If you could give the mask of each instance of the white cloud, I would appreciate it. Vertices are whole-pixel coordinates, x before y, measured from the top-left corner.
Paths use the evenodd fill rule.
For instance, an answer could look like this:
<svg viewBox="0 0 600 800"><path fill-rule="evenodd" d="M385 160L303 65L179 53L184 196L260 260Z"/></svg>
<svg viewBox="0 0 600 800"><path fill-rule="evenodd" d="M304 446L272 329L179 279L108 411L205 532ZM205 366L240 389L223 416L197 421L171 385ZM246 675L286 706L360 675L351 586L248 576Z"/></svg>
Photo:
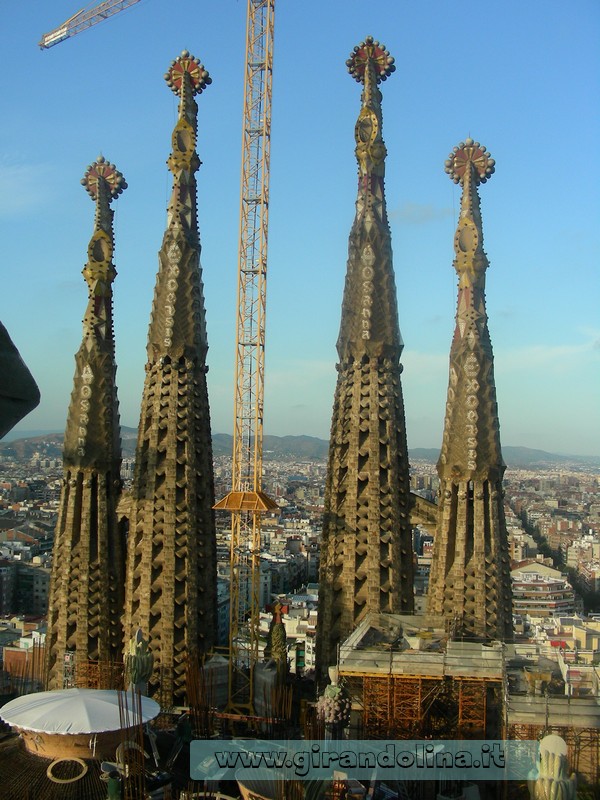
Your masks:
<svg viewBox="0 0 600 800"><path fill-rule="evenodd" d="M402 375L403 385L405 385L409 382L414 385L421 385L439 382L440 379L447 382L449 365L449 353L438 354L434 353L427 353L411 350L405 350L401 358L401 362L404 366L404 370Z"/></svg>
<svg viewBox="0 0 600 800"><path fill-rule="evenodd" d="M336 373L333 360L295 359L288 359L283 363L279 359L278 363L267 364L265 379L265 385L272 390L291 392L310 387L320 388L325 380L334 386ZM279 366L284 363L285 367Z"/></svg>
<svg viewBox="0 0 600 800"><path fill-rule="evenodd" d="M47 200L49 194L48 185L51 174L52 168L43 164L14 164L0 163L0 216L16 216L39 206Z"/></svg>
<svg viewBox="0 0 600 800"><path fill-rule="evenodd" d="M581 368L587 363L598 360L600 352L600 335L598 331L587 329L580 332L587 338L576 344L549 345L541 344L534 344L512 349L495 348L496 356L496 363L501 370L505 372L520 370L534 371L543 367L547 373L560 374Z"/></svg>
<svg viewBox="0 0 600 800"><path fill-rule="evenodd" d="M444 208L436 207L430 204L420 204L409 202L405 202L399 209L395 209L388 212L390 220L401 224L412 225L423 225L435 221L448 218L454 214L452 208Z"/></svg>

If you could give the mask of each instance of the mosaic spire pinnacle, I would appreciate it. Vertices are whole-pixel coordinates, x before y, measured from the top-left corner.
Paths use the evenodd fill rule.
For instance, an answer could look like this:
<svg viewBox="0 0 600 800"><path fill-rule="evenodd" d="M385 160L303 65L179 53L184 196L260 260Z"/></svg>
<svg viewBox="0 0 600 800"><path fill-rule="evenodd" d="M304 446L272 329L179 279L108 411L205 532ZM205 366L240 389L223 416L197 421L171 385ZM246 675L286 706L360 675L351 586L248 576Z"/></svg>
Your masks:
<svg viewBox="0 0 600 800"><path fill-rule="evenodd" d="M352 53L347 63L350 74L363 86L360 111L355 128L358 187L355 219L350 233L348 261L337 350L340 358L332 421L321 551L319 615L317 638L317 670L322 678L336 661L338 644L371 612L409 613L413 608L412 542L409 509L409 472L399 358L403 349L399 329L390 233L384 195L384 171L386 151L382 136L381 93L377 85L394 71L393 59L381 43L368 36Z"/></svg>
<svg viewBox="0 0 600 800"><path fill-rule="evenodd" d="M174 177L172 194L168 209L168 227L178 227L197 239L198 234L197 223L196 184L194 176L201 164L196 150L197 134L197 113L198 109L195 96L201 94L212 81L208 73L197 59L184 50L181 55L173 61L165 76L167 84L179 99L178 118L172 134L172 152L167 161L167 165Z"/></svg>
<svg viewBox="0 0 600 800"><path fill-rule="evenodd" d="M501 478L505 469L501 454L493 366L493 356L485 303L485 276L489 263L483 248L483 232L478 185L486 182L495 169L495 162L483 146L469 138L452 151L444 167L452 180L462 186L460 213L454 240L455 259L454 264L458 277L458 296L456 322L451 353L450 381L445 429L441 454L441 465L453 464L455 474L459 468L463 477L471 479L478 476ZM466 379L459 380L463 372Z"/></svg>
<svg viewBox="0 0 600 800"><path fill-rule="evenodd" d="M395 71L394 59L385 48L386 47L368 36L365 41L356 47L347 62L348 71L363 87L361 100L362 106L355 128L356 154L359 166L359 175L364 176L384 173L384 162L387 152L382 137L382 126L381 93L377 86Z"/></svg>
<svg viewBox="0 0 600 800"><path fill-rule="evenodd" d="M64 653L75 650L76 663L92 660L111 661L119 659L122 643L121 621L124 578L124 539L117 522L116 508L121 490L120 472L121 456L112 309L112 283L116 275L112 258L114 249L112 201L126 188L126 181L113 164L100 157L87 170L82 182L96 205L94 231L88 246L88 260L83 270L88 289L88 302L84 318L82 343L76 356L76 369L64 440L63 460L64 472L58 520L54 543L48 630L49 688L63 688Z"/></svg>
<svg viewBox="0 0 600 800"><path fill-rule="evenodd" d="M469 138L455 147L445 164L445 169L454 182L462 186L460 213L454 241L455 258L454 265L458 275L458 297L455 329L450 352L450 371L443 439L438 468L440 483L437 526L429 588L428 611L443 616L454 635L488 639L510 639L512 635L512 614L507 535L503 504L502 478L505 470L501 452L492 349L485 303L485 276L489 261L483 249L483 232L478 187L493 174L496 164L484 146Z"/></svg>
<svg viewBox="0 0 600 800"><path fill-rule="evenodd" d="M198 228L195 174L201 164L196 151L197 105L194 98L211 82L207 72L197 59L185 51L171 65L165 80L179 98L179 111L172 137L172 151L167 163L173 177L173 191L168 205L167 224L161 247L148 338L146 370L131 497L125 608L125 636L128 641L139 629L148 637L156 671L149 683L154 694L160 689L162 705L182 704L185 697L185 672L190 654L207 652L214 644L216 620L216 554L211 434L206 375L207 343Z"/></svg>
<svg viewBox="0 0 600 800"><path fill-rule="evenodd" d="M385 47L368 36L353 52L347 62L348 71L363 86L360 112L355 126L356 156L358 164L358 187L355 219L349 241L349 257L337 350L341 360L365 354L372 356L385 356L398 360L402 350L402 341L399 330L391 245L384 190L385 158L387 153L382 134L382 95L377 85L395 71L394 61Z"/></svg>
<svg viewBox="0 0 600 800"><path fill-rule="evenodd" d="M208 348L205 321L203 289L200 277L199 259L200 249L197 216L197 187L195 174L201 165L196 149L198 107L194 98L211 83L211 77L198 60L185 51L172 63L165 77L167 84L179 98L178 118L172 134L172 151L166 163L173 176L173 187L167 210L167 226L159 256L161 268L158 272L148 338L148 358L153 359L168 356L173 360L185 355L195 360L205 359Z"/></svg>
<svg viewBox="0 0 600 800"><path fill-rule="evenodd" d="M114 335L112 315L112 284L117 274L112 261L114 245L113 222L114 213L110 206L112 200L120 195L127 185L122 175L111 163L106 161L102 155L95 162L89 166L81 182L92 199L95 203L95 228L88 247L88 261L82 272L88 286L89 294L88 304L83 321L83 347L89 352L95 348L106 349L114 353Z"/></svg>

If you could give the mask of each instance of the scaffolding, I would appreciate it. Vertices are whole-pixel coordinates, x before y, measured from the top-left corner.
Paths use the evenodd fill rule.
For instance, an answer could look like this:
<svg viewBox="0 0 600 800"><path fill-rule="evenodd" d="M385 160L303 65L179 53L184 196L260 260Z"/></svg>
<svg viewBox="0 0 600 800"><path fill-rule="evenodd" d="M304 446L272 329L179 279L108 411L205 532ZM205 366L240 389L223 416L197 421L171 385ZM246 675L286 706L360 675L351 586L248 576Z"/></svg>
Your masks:
<svg viewBox="0 0 600 800"><path fill-rule="evenodd" d="M571 726L552 724L513 723L508 726L508 739L539 740L550 734L555 734L564 739L568 749L568 760L569 770L577 773L579 780L583 779L591 786L596 787L600 786L600 729L596 727L586 727L578 728Z"/></svg>
<svg viewBox="0 0 600 800"><path fill-rule="evenodd" d="M467 739L500 738L502 680L456 678L418 675L382 675L364 674L361 681L355 673L350 680L344 680L352 699L354 708L362 713L363 731L365 738L382 739L454 738Z"/></svg>
<svg viewBox="0 0 600 800"><path fill-rule="evenodd" d="M600 787L600 697L590 693L586 696L575 697L548 693L542 694L532 694L516 693L508 695L507 712L507 738L531 740L539 740L550 734L559 735L565 742L568 749L567 755L569 770L577 773L578 783L583 786Z"/></svg>
<svg viewBox="0 0 600 800"><path fill-rule="evenodd" d="M460 679L455 682L457 689L458 710L457 729L460 733L460 738L473 739L487 739L488 691L488 685L486 681L480 680L470 680ZM497 687L501 689L501 683Z"/></svg>
<svg viewBox="0 0 600 800"><path fill-rule="evenodd" d="M69 683L64 685L66 689L70 687L92 689L104 689L120 690L124 688L124 667L122 661L98 661L94 660L84 661L73 658L70 663L71 679ZM67 668L65 663L65 676Z"/></svg>
<svg viewBox="0 0 600 800"><path fill-rule="evenodd" d="M418 739L500 739L503 733L504 688L506 672L504 646L502 642L448 641L443 629L432 620L426 627L422 620L409 615L375 614L371 613L340 647L339 674L352 699L356 727L362 727L363 738Z"/></svg>

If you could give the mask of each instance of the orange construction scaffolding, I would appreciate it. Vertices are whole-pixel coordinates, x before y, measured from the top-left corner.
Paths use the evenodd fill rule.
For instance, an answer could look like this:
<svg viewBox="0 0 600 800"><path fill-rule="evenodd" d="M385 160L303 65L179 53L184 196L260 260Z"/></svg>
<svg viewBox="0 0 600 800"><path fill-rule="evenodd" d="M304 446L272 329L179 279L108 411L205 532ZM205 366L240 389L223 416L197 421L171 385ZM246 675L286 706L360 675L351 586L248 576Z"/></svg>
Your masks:
<svg viewBox="0 0 600 800"><path fill-rule="evenodd" d="M563 738L567 745L569 770L577 773L578 780L584 779L590 787L600 787L600 729L589 727L580 728L569 726L550 724L546 725L538 724L521 724L517 723L508 725L508 739L538 740L549 734L555 734Z"/></svg>
<svg viewBox="0 0 600 800"><path fill-rule="evenodd" d="M451 738L468 739L501 738L502 704L502 681L479 678L475 679L451 677L387 674L364 674L360 676L355 673L343 677L352 699L355 710L362 710L362 731L365 738L382 739Z"/></svg>
<svg viewBox="0 0 600 800"><path fill-rule="evenodd" d="M100 689L124 689L124 671L123 662L103 661L93 661L75 661L73 686L77 688Z"/></svg>

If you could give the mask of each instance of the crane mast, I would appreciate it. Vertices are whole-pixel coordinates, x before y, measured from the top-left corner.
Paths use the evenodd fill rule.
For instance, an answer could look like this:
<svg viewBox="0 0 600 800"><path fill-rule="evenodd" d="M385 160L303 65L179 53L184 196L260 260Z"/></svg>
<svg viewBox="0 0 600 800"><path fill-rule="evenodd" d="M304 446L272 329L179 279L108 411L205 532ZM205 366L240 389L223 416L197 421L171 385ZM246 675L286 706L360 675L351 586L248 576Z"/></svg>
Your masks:
<svg viewBox="0 0 600 800"><path fill-rule="evenodd" d="M232 473L232 491L214 507L231 511L229 681L229 710L241 713L254 713L253 670L258 660L260 591L261 514L278 507L262 490L265 330L271 115L275 0L248 0L242 146L236 347Z"/></svg>
<svg viewBox="0 0 600 800"><path fill-rule="evenodd" d="M47 49L106 19L139 2L141 0L106 0L91 7L82 9L71 17L60 26L49 33L43 34L39 46L43 49Z"/></svg>

